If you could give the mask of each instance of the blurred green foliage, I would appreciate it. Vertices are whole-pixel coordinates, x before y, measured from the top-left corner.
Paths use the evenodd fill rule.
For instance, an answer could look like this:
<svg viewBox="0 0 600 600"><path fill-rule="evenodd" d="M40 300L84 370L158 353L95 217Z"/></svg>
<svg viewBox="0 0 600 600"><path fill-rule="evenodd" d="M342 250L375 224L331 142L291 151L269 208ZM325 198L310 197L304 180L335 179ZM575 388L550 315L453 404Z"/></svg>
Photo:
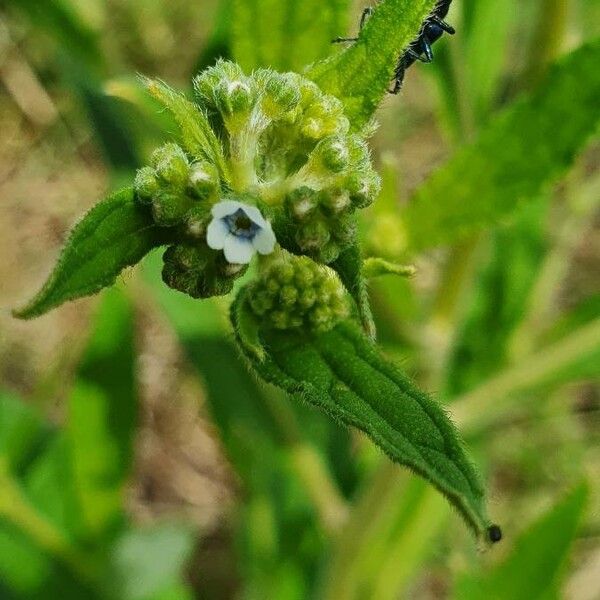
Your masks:
<svg viewBox="0 0 600 600"><path fill-rule="evenodd" d="M62 403L63 419L47 414L48 398L38 407L25 391L3 391L0 397L0 598L105 598L109 599L266 598L563 598L565 585L599 552L598 488L598 434L600 342L597 286L584 282L595 274L575 251L591 237L599 196L597 147L588 148L597 129L599 4L598 0L501 1L455 0L449 19L459 30L456 36L435 45L436 63L408 71L403 96L392 99L378 116L397 137L391 150L406 158L405 148L425 156L431 149L409 133L423 114L450 160L419 187L408 205L401 198L403 166L382 165L387 184L362 229L372 255L387 247L389 260L414 260L425 271L409 281L388 276L372 282L375 319L388 353L406 358L408 369L446 400L486 468L497 500L493 508L507 535L502 547L479 557L442 500L411 475L398 472L365 441L301 404L255 382L237 355L226 326L225 308L217 302L195 302L159 284L157 255L150 255L133 301L117 290L104 292L85 348ZM128 175L154 143L165 117L138 95L139 85L122 76L136 71L184 82L218 56L232 56L248 67L296 68L339 51L328 39L354 30L358 15L346 2L244 2L173 3L54 0L44 3L12 0L2 3L7 31L24 36L22 45L43 85L54 94L69 95L63 117L89 130L114 182ZM206 546L196 525L185 519L142 526L125 504L126 486L133 476L133 444L140 409L134 337L134 312L149 302L164 315L201 385L225 454L241 483L235 517L225 523L230 570L215 561L194 577ZM574 49L548 73L548 63Z"/></svg>

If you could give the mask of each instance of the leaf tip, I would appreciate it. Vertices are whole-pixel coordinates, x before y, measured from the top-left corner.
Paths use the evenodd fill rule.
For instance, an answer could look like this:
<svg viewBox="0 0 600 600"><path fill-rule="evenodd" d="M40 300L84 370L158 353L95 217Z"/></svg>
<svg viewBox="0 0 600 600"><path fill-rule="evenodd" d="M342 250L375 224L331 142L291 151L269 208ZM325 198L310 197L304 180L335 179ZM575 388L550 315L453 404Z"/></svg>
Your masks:
<svg viewBox="0 0 600 600"><path fill-rule="evenodd" d="M493 544L495 544L501 541L503 537L502 529L496 524L491 524L487 529L487 537L489 541Z"/></svg>

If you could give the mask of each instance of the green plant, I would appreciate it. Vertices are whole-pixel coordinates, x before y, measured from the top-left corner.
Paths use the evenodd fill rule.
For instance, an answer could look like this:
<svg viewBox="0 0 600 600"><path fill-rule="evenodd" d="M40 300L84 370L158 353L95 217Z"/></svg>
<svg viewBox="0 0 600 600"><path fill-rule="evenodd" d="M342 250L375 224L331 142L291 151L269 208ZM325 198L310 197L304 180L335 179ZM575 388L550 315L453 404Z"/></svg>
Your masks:
<svg viewBox="0 0 600 600"><path fill-rule="evenodd" d="M227 597L231 578L245 597L393 598L411 594L422 579L439 580L449 588L457 563L469 563L470 581L457 584L455 594L534 595L527 574L536 574L555 591L582 506L580 491L550 521L550 538L533 529L535 542L520 544L505 568L480 570L438 493L372 451L368 441L309 408L313 403L342 422L360 426L398 459L408 463L416 435L400 419L418 401L423 408L439 408L382 355L404 358L404 368L445 401L492 485L493 511L506 526L508 551L518 530L566 483L580 481L595 441L593 391L579 410L570 400L580 392L573 382L593 382L598 374L598 299L585 293L564 303L564 288L576 240L587 238L599 190L592 160L576 160L597 130L598 41L587 42L546 70L561 48L560 2L550 2L541 10L509 1L467 0L453 3L458 36L436 47L435 65L411 71L404 94L378 115L386 125L373 147L408 148L425 164L432 147L412 133L437 131L433 112L438 111L449 159L402 203L403 174L411 168L381 157L382 188L371 207L345 200L344 185L326 186L312 167L282 201L287 161L272 165L283 140L272 123L254 165L262 181L267 171L276 185L253 190L245 146L232 140L252 137L233 113L248 100L242 87L230 95L212 86L200 106L219 105L204 123L188 99L159 82L144 82L168 110L160 113L132 79L72 78L76 70L68 60L59 67L74 90L87 82L90 93L81 95L102 148L115 168L128 168L127 182L136 157L158 144L156 132L181 128L181 135L159 149L131 187L100 203L75 230L59 266L29 315L109 284L125 265L136 263L156 246L170 246L162 264L156 252L144 262L144 282L132 281L144 307L155 301L175 333L204 389L206 404L244 491L231 532L235 568L221 577L214 592L205 577L195 591L210 597ZM358 44L342 50L328 41L343 32L348 11L345 2L222 1L219 22L197 62L203 69L224 55L244 67L235 77L253 90L257 75L290 68L308 79L317 83L323 96L339 98L350 127L337 120L343 144L369 136L373 111L385 94L388 76L403 43L415 33L424 3L414 3L398 18L399 2L383 2ZM257 209L269 220L280 248L236 268L202 236L216 218L211 211L226 194L229 201ZM52 3L65 18L40 19L32 2L13 4L58 40L92 40L85 27L77 36L77 2ZM77 581L86 578L59 543L42 551ZM572 12L588 15L584 26L569 25L583 37L593 38L594 2L571 0ZM412 464L449 491L448 469L414 459ZM245 367L247 360L264 377L303 400L291 403L276 389L258 384ZM125 135L134 153L122 161L123 143L107 144L143 117L137 136ZM593 544L596 522L590 510L578 556ZM398 410L376 419L369 407L387 408L391 381ZM3 554L9 598L14 593L16 564ZM329 169L345 169L339 146L326 154ZM415 260L424 265L422 278L386 277L415 273L401 264ZM145 540L140 536L124 553L103 545L108 553L135 556ZM137 28L136 1L119 8ZM91 52L77 54L96 66L101 50L94 42ZM218 297L195 299L231 291L237 296L231 307ZM7 538L23 534L23 522L12 522ZM119 502L104 492L97 494L103 506ZM307 142L298 156L309 156L317 147ZM178 295L160 282L162 269L167 284L187 293ZM151 60L128 70L152 71ZM507 57L509 35L520 41ZM19 436L0 434L10 448ZM81 397L96 398L94 392L81 386ZM493 552L479 562L494 562L501 553ZM88 539L102 534L102 528L90 528ZM370 341L378 324L378 347ZM289 130L299 140L297 120ZM124 128L120 109L131 117ZM309 304L317 294L328 302ZM99 435L98 447L112 446ZM388 129L404 141L390 140Z"/></svg>
<svg viewBox="0 0 600 600"><path fill-rule="evenodd" d="M232 309L232 322L237 340L256 370L267 380L318 406L337 420L365 431L392 459L420 473L448 497L479 537L485 535L490 525L485 511L483 487L463 449L457 433L441 408L379 354L367 336L374 334L361 271L363 265L355 236L355 211L370 204L378 192L379 181L371 166L365 139L373 125L368 124L390 81L391 59L415 34L433 2L412 3L387 1L370 20L357 44L307 71L320 86L295 73L279 74L271 70L258 70L248 77L234 62L220 62L195 78L196 104L159 82L147 82L150 93L170 110L179 126L182 147L170 143L154 152L151 166L139 170L134 186L97 205L76 227L51 278L38 295L15 315L26 318L41 314L60 303L94 292L113 282L122 269L137 262L153 247L170 244L164 258L163 281L173 288L199 298L228 294L258 249L258 279L240 291ZM349 312L345 294L355 297L359 320L367 329L362 333ZM381 49L376 62L366 58L371 45ZM349 76L362 66L363 78ZM394 18L403 9L403 19Z"/></svg>

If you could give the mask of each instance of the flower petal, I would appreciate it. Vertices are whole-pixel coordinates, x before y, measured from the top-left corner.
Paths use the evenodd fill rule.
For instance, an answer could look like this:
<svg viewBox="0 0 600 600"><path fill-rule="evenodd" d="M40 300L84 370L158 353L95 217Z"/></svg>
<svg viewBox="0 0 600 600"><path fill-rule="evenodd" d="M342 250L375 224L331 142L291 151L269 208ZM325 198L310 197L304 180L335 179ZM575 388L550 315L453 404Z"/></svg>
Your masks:
<svg viewBox="0 0 600 600"><path fill-rule="evenodd" d="M265 227L269 224L262 215L260 211L257 207L245 204L240 203L240 207L248 217L252 221L261 228Z"/></svg>
<svg viewBox="0 0 600 600"><path fill-rule="evenodd" d="M213 216L218 219L229 215L235 213L239 209L244 207L245 205L237 201L231 200L225 200L220 202L213 206L211 212Z"/></svg>
<svg viewBox="0 0 600 600"><path fill-rule="evenodd" d="M216 250L220 250L224 248L226 239L229 234L229 229L224 221L219 218L214 218L210 223L207 229L206 240L209 247Z"/></svg>
<svg viewBox="0 0 600 600"><path fill-rule="evenodd" d="M226 236L224 247L224 254L227 261L233 264L248 264L255 252L255 250L250 239L236 236L230 233Z"/></svg>
<svg viewBox="0 0 600 600"><path fill-rule="evenodd" d="M252 241L252 244L259 253L264 255L269 254L273 251L276 242L276 238L269 223L266 226L257 232Z"/></svg>

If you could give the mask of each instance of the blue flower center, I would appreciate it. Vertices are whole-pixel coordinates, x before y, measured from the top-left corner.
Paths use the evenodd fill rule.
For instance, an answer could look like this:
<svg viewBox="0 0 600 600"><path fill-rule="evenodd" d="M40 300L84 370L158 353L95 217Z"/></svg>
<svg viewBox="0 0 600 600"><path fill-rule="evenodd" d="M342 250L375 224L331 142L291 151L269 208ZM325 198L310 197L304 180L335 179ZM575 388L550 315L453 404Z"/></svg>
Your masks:
<svg viewBox="0 0 600 600"><path fill-rule="evenodd" d="M236 212L226 216L224 220L230 232L239 237L247 238L249 239L254 237L260 228L259 226L250 219L242 209L238 209Z"/></svg>

